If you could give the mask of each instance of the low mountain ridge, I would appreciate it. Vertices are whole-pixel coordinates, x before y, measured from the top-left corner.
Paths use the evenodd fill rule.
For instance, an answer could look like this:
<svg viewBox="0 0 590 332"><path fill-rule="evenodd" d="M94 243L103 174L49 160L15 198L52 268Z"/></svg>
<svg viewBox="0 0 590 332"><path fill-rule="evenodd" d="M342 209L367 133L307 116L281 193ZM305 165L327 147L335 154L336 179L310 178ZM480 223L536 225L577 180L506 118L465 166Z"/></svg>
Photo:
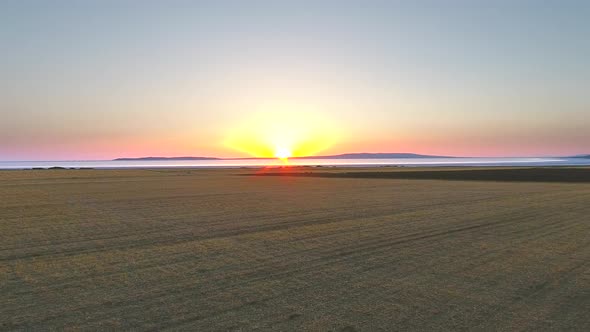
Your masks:
<svg viewBox="0 0 590 332"><path fill-rule="evenodd" d="M345 153L345 154L317 156L293 157L289 159L380 159L403 158L453 158L445 156L423 155L410 153ZM182 156L184 157L150 157L128 158L117 158L113 161L149 161L172 160L233 160L256 159L277 159L275 158L258 158L254 157L248 158L226 158L204 157Z"/></svg>
<svg viewBox="0 0 590 332"><path fill-rule="evenodd" d="M150 157L128 158L117 158L112 160L117 161L148 161L169 160L218 160L222 158L206 157L199 157L185 156L183 157Z"/></svg>
<svg viewBox="0 0 590 332"><path fill-rule="evenodd" d="M380 159L403 158L450 158L452 157L444 156L425 155L410 153L347 153L343 154L322 156L298 157L292 159Z"/></svg>

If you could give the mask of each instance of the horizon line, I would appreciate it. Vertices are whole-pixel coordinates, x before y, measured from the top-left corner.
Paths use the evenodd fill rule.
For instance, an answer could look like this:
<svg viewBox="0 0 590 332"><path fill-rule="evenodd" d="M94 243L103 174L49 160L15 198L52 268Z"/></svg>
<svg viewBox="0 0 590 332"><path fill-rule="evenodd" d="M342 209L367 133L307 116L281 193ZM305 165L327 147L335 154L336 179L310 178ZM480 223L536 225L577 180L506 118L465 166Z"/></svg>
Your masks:
<svg viewBox="0 0 590 332"><path fill-rule="evenodd" d="M152 158L154 159L197 158L207 158L210 160L268 160L281 159L276 157L220 157L198 156L145 156L143 157L119 157L107 159L61 159L41 160L43 159L35 160L8 160L0 159L0 162L88 162L121 161L129 161ZM565 155L533 155L511 156L447 156L429 155L406 152L353 152L351 153L345 153L329 155L305 156L290 157L287 159L311 159L316 158L320 159L330 157L352 154L371 154L375 155L380 154L410 154L424 157L421 158L495 158L574 158L574 157L590 155L585 153L563 156ZM411 157L406 158L411 160Z"/></svg>

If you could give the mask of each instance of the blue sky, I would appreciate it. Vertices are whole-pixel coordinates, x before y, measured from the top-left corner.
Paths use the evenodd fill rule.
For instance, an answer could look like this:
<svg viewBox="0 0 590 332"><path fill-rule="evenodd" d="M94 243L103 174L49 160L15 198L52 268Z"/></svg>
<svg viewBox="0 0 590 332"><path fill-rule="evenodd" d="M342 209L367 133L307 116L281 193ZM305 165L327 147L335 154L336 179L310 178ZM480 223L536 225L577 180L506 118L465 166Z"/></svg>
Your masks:
<svg viewBox="0 0 590 332"><path fill-rule="evenodd" d="M244 156L250 153L224 144L238 129L269 112L285 132L305 131L288 127L314 121L326 123L325 132L333 136L323 153L369 151L491 156L587 154L590 140L590 103L586 91L590 83L590 3L581 1L120 1L4 1L0 3L0 160L29 159L99 159L130 155L195 155ZM290 121L299 114L303 121Z"/></svg>

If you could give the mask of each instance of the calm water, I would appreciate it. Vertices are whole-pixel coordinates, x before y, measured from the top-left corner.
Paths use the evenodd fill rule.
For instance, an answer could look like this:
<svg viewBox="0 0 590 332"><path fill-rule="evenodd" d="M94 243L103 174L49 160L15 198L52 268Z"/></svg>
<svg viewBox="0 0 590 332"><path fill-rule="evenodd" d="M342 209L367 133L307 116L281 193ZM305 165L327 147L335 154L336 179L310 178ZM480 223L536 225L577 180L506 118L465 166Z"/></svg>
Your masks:
<svg viewBox="0 0 590 332"><path fill-rule="evenodd" d="M404 158L402 159L295 159L289 160L289 165L300 165L345 166L466 166L545 166L590 165L590 159L574 158ZM105 169L112 168L168 168L173 167L196 168L200 167L213 168L254 167L285 165L279 160L243 159L241 160L194 160L172 161L8 161L0 161L0 169L28 169L36 167L46 168L56 166L74 168L84 167Z"/></svg>

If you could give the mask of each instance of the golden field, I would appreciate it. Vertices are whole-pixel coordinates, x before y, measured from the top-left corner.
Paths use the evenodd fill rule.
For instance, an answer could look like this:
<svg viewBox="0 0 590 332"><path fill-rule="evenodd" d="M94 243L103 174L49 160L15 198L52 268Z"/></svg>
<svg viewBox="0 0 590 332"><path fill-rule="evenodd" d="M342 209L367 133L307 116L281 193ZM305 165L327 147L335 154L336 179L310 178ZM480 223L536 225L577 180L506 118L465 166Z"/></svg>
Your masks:
<svg viewBox="0 0 590 332"><path fill-rule="evenodd" d="M299 168L285 171L284 176L243 176L269 174L253 169L69 170L0 171L0 330L181 330L204 331L253 330L286 331L466 330L590 330L590 182L543 182L543 176L529 182L427 179L388 178L385 172L435 171L427 169L378 168L362 170ZM373 171L382 175L366 176Z"/></svg>

